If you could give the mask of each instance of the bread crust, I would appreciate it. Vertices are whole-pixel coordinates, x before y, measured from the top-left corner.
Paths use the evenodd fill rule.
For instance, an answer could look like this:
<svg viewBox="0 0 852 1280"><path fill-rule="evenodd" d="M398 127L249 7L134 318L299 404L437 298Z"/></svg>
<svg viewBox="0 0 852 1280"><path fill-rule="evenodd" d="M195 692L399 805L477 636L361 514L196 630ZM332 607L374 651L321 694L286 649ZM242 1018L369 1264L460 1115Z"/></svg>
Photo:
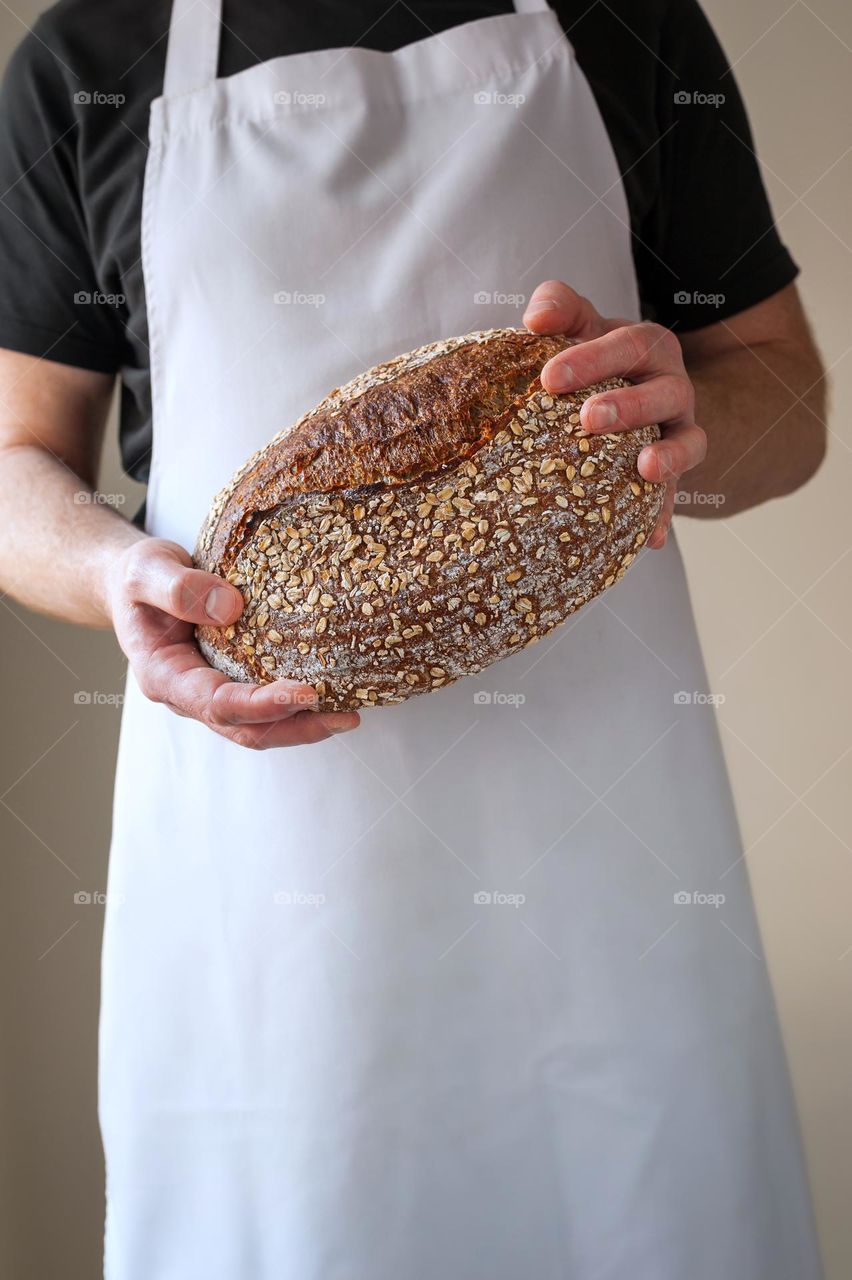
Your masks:
<svg viewBox="0 0 852 1280"><path fill-rule="evenodd" d="M234 627L197 629L199 647L212 665L237 680L265 682L285 676L315 685L322 710L348 710L394 702L447 685L533 643L622 576L652 528L662 505L663 487L643 482L635 469L638 452L660 434L655 426L606 436L588 436L579 425L579 407L591 393L626 384L619 378L559 398L544 394L538 377L546 361L570 344L568 338L496 329L433 343L372 369L336 391L246 462L216 499L198 538L195 563L237 585L247 605Z"/></svg>

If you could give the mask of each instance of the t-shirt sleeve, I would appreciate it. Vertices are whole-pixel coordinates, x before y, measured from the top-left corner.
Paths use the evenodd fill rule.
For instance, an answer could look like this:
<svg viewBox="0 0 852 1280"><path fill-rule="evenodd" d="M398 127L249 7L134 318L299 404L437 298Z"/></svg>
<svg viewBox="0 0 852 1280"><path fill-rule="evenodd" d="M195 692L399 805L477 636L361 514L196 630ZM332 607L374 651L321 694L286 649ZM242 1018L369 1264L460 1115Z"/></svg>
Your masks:
<svg viewBox="0 0 852 1280"><path fill-rule="evenodd" d="M74 95L81 92L74 73L49 48L49 36L37 24L14 53L0 87L0 347L103 372L115 372L121 365L122 326L117 300L100 289L92 259L77 176Z"/></svg>
<svg viewBox="0 0 852 1280"><path fill-rule="evenodd" d="M660 193L648 216L648 225L641 229L636 258L644 309L657 321L680 332L705 326L752 307L791 282L799 272L774 223L742 98L726 57L713 30L696 0L670 0L661 35L657 106L660 138Z"/></svg>

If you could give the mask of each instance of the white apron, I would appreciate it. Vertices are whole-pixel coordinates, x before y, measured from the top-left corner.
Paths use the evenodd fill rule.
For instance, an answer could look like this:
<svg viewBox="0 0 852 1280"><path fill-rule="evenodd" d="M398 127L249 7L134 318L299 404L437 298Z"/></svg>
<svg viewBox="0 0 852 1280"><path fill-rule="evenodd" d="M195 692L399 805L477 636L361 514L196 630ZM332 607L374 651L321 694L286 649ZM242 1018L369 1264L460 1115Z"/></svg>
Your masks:
<svg viewBox="0 0 852 1280"><path fill-rule="evenodd" d="M121 738L103 970L101 1114L108 1173L106 1273L112 1280L814 1280L819 1271L788 1081L711 707L677 699L707 689L679 555L674 544L641 557L624 582L537 646L447 690L364 715L362 729L315 746L252 754L142 698L131 679ZM285 56L217 81L218 5L175 0L164 96L152 104L142 243L151 343L155 441L148 505L148 531L192 546L211 499L245 457L333 388L372 364L440 337L517 322L522 308L509 296L551 276L569 281L608 314L639 316L624 190L599 110L554 14L541 3L448 30L390 54L357 49Z"/></svg>

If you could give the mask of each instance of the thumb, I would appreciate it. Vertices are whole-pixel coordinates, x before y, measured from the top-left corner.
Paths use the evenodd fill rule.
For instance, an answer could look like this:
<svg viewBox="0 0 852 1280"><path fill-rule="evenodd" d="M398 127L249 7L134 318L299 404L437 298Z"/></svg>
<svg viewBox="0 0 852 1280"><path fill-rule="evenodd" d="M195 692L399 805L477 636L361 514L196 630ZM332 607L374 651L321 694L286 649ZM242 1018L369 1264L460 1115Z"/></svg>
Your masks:
<svg viewBox="0 0 852 1280"><path fill-rule="evenodd" d="M600 315L590 300L564 282L551 280L539 284L529 299L523 318L524 325L533 332L540 334L562 334L583 341L601 336L616 326Z"/></svg>
<svg viewBox="0 0 852 1280"><path fill-rule="evenodd" d="M147 604L185 622L221 626L234 622L244 607L243 597L236 588L217 575L193 568L190 554L178 544L157 539L147 539L133 544L125 570L124 594L131 602Z"/></svg>

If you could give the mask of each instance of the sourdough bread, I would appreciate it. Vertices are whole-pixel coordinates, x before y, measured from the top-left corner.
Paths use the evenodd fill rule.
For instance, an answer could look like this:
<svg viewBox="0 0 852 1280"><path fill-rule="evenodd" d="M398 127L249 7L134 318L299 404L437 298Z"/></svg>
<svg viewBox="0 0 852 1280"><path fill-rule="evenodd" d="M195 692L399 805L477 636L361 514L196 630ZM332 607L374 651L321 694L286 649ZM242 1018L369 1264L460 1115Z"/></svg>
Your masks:
<svg viewBox="0 0 852 1280"><path fill-rule="evenodd" d="M573 612L620 579L653 528L662 505L663 487L642 481L635 467L640 449L660 436L656 427L591 437L580 426L579 409L589 394L626 384L619 378L557 398L544 393L538 377L546 361L570 344L568 340L504 328L436 342L376 367L338 389L249 460L217 497L199 536L195 563L239 587L247 604L237 624L223 629L199 627L199 647L213 666L240 681L267 682L283 676L315 685L322 710L347 710L398 702L473 674L543 637Z"/></svg>

